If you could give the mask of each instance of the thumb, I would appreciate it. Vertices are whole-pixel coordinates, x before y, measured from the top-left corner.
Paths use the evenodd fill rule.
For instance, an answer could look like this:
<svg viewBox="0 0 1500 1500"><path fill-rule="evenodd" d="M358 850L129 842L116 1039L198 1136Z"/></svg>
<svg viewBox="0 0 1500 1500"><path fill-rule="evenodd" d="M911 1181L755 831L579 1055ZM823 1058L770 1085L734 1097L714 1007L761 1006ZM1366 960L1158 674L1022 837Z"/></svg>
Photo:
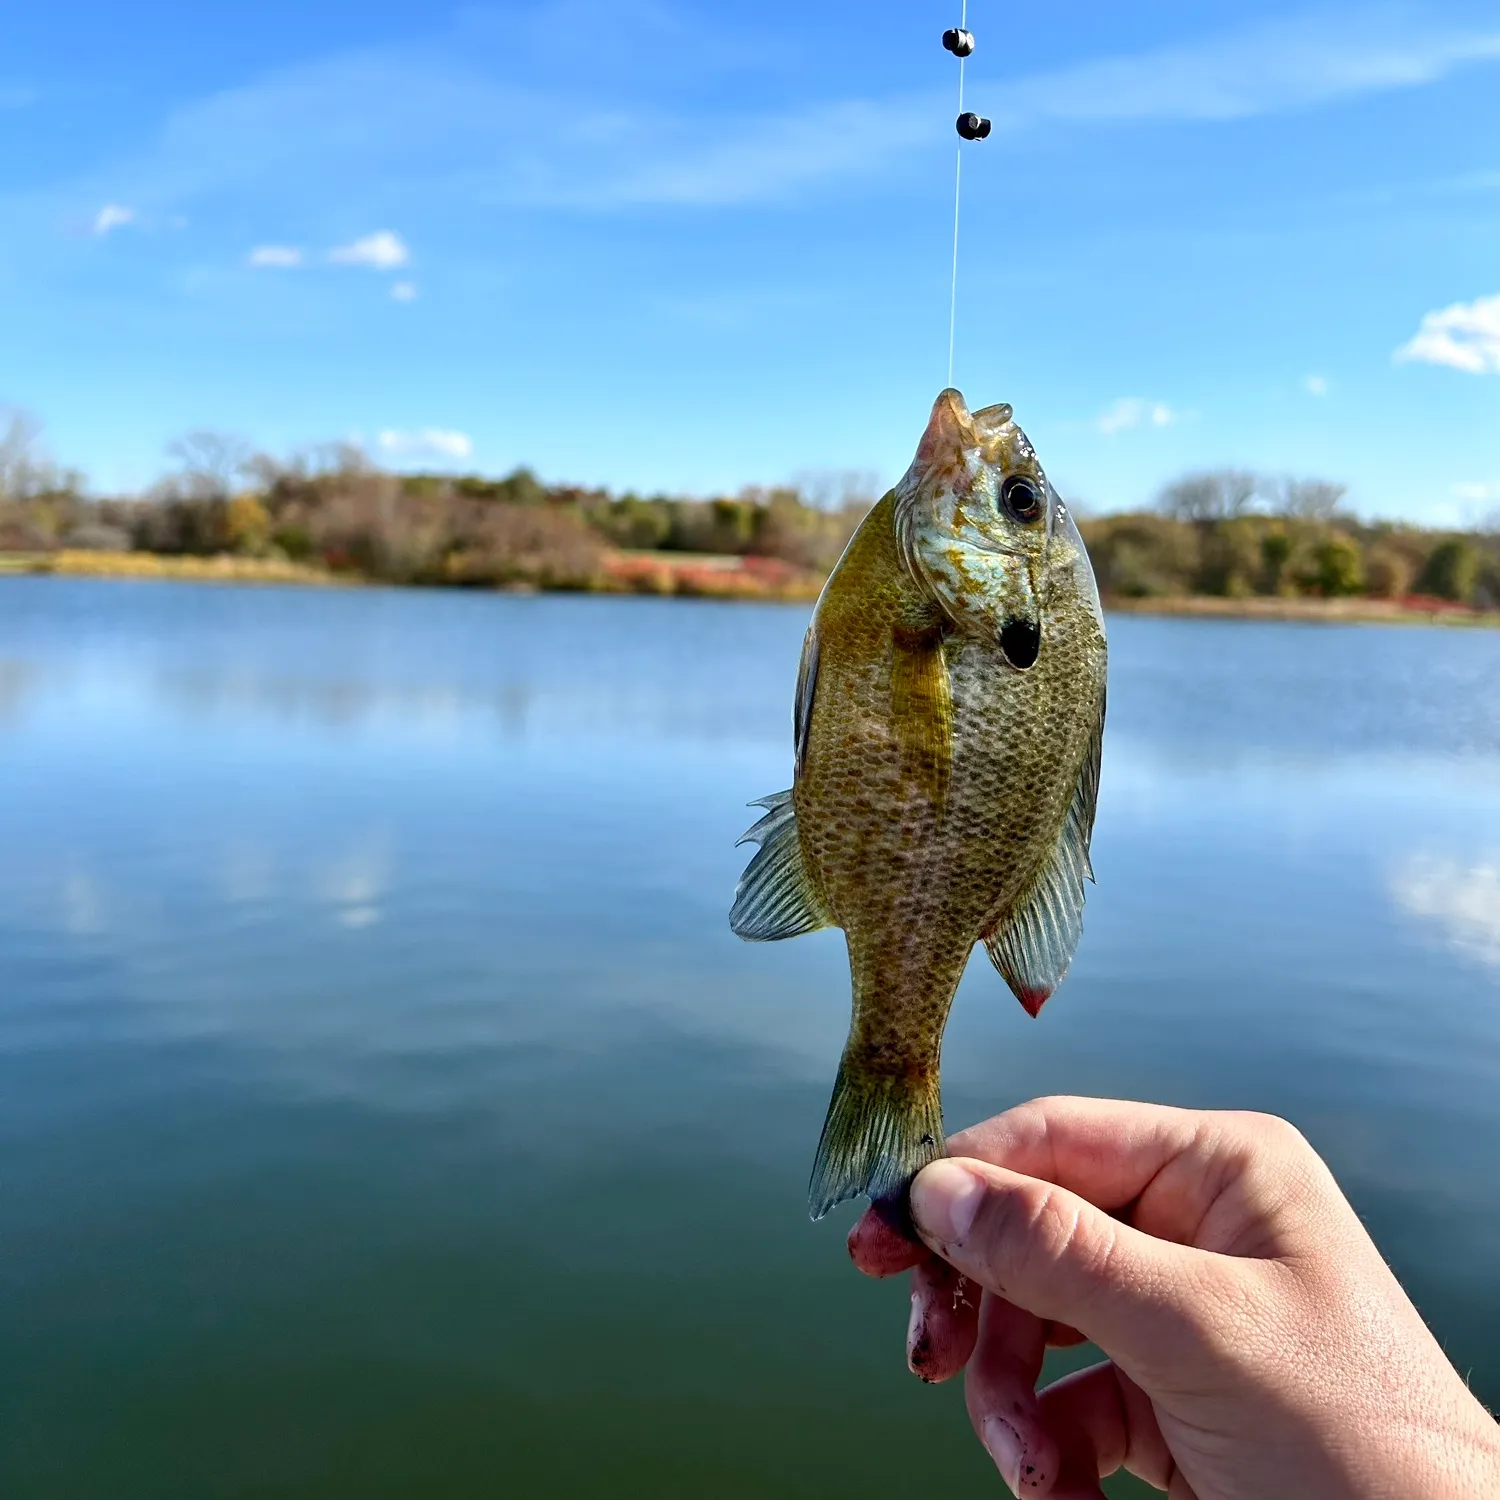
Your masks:
<svg viewBox="0 0 1500 1500"><path fill-rule="evenodd" d="M1221 1299L1207 1284L1214 1277L1213 1256L1152 1237L1118 1221L1079 1196L1056 1185L975 1160L958 1158L935 1161L918 1174L909 1193L913 1221L924 1241L965 1276L1037 1316L1072 1326L1126 1365L1152 1364L1203 1343L1205 1316Z"/></svg>

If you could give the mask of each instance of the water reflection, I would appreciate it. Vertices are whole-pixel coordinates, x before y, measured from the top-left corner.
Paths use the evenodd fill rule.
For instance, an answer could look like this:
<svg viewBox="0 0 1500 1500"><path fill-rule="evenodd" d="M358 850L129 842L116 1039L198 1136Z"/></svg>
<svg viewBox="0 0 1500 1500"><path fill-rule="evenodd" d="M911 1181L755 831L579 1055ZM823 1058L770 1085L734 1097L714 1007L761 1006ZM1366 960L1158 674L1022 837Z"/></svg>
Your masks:
<svg viewBox="0 0 1500 1500"><path fill-rule="evenodd" d="M18 718L25 696L35 683L35 675L25 663L0 659L0 730Z"/></svg>
<svg viewBox="0 0 1500 1500"><path fill-rule="evenodd" d="M1461 952L1490 967L1500 967L1500 860L1468 865L1454 859L1425 854L1409 858L1391 873L1391 893L1399 908L1435 928L1437 935Z"/></svg>
<svg viewBox="0 0 1500 1500"><path fill-rule="evenodd" d="M805 609L359 591L322 594L0 579L0 755L0 1239L8 1246L0 1334L0 1491L31 1496L225 1494L222 1455L252 1445L284 1467L236 1481L236 1495L482 1494L499 1474L527 1493L855 1494L874 1485L991 1494L954 1393L914 1390L900 1367L901 1294L850 1278L833 1228L805 1224L802 1191L847 1020L848 970L837 933L752 948L726 930L749 799L788 784L790 698ZM1037 1092L1068 1090L1287 1112L1330 1156L1390 1255L1486 1398L1500 1400L1500 1209L1492 1180L1500 1087L1500 635L1129 620L1113 620L1111 716L1085 939L1071 978L1033 1023L980 958L962 984L944 1057L949 1115L962 1121ZM577 1410L598 1411L610 1443L577 1444Z"/></svg>

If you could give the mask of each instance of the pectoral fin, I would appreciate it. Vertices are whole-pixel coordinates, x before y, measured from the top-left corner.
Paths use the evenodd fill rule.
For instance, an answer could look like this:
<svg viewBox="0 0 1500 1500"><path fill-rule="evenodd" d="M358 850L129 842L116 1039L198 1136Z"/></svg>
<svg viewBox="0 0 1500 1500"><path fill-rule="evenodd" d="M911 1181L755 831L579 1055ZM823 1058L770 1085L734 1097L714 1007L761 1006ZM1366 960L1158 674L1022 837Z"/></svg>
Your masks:
<svg viewBox="0 0 1500 1500"><path fill-rule="evenodd" d="M892 719L899 746L902 778L920 784L941 814L946 804L951 772L952 746L952 701L949 671L943 645L943 631L939 624L919 629L896 627L892 639Z"/></svg>
<svg viewBox="0 0 1500 1500"><path fill-rule="evenodd" d="M756 841L760 846L740 879L730 915L731 930L748 941L771 941L792 937L827 926L832 920L810 877L801 848L791 791L775 793L750 805L767 808L767 812L738 842Z"/></svg>
<svg viewBox="0 0 1500 1500"><path fill-rule="evenodd" d="M1097 800L1102 745L1103 703L1098 725L1083 765L1077 787L1053 852L1007 920L983 939L990 957L1028 1013L1034 1017L1064 978L1081 936L1085 880L1093 880L1089 849Z"/></svg>

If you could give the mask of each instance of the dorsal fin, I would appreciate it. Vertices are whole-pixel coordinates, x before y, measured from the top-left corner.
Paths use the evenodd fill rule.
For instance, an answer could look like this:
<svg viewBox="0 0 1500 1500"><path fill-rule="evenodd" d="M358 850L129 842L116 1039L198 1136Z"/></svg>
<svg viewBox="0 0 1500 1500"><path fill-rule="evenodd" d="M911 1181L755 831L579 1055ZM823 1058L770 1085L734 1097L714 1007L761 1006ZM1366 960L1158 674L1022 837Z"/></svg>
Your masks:
<svg viewBox="0 0 1500 1500"><path fill-rule="evenodd" d="M984 939L990 958L1029 1014L1035 1016L1064 978L1081 936L1085 880L1093 880L1089 849L1095 814L1101 762L1104 706L1101 700L1098 724L1081 769L1078 784L1053 851L1008 919Z"/></svg>

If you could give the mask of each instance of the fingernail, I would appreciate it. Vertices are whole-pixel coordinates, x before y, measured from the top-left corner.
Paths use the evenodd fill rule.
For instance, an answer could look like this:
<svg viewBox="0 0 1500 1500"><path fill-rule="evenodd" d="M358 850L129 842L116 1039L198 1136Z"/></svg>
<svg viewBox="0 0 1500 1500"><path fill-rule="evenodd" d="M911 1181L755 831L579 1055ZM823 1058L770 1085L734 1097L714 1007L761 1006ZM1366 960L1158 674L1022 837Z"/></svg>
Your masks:
<svg viewBox="0 0 1500 1500"><path fill-rule="evenodd" d="M917 1226L928 1240L944 1245L961 1244L970 1230L984 1190L984 1183L967 1169L951 1161L939 1160L927 1166L916 1178L910 1192L911 1210Z"/></svg>
<svg viewBox="0 0 1500 1500"><path fill-rule="evenodd" d="M1017 1431L999 1417L986 1417L982 1425L982 1441L1012 1495L1019 1495L1021 1470L1024 1456L1024 1449Z"/></svg>
<svg viewBox="0 0 1500 1500"><path fill-rule="evenodd" d="M926 1300L921 1290L913 1289L911 1300L911 1308L907 1336L907 1352L908 1366L912 1373L923 1379L927 1379L925 1371L931 1356L931 1344L926 1327Z"/></svg>

